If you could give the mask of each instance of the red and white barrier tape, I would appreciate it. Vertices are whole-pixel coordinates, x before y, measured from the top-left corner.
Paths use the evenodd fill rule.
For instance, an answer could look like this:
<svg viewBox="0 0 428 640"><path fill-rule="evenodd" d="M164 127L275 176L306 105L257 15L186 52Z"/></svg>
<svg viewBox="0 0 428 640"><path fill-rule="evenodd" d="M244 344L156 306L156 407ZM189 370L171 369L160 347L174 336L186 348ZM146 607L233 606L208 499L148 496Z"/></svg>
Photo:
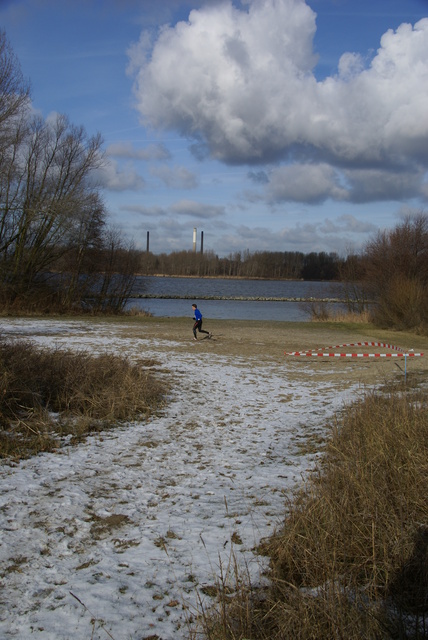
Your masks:
<svg viewBox="0 0 428 640"><path fill-rule="evenodd" d="M310 351L323 351L335 349L345 347L349 347L372 346L376 346L393 350L402 352L406 352L403 348L386 343L380 342L359 342L355 343L349 343L332 346L325 347Z"/></svg>
<svg viewBox="0 0 428 640"><path fill-rule="evenodd" d="M365 357L369 357L380 358L384 357L388 358L395 357L422 357L424 353L416 353L412 350L409 352L400 347L380 342L360 342L358 343L351 343L316 349L312 349L304 351L285 352L286 356L326 357L348 357L352 358ZM353 353L331 352L332 349L339 349L345 347L359 347L362 346L375 346L390 349L398 353Z"/></svg>

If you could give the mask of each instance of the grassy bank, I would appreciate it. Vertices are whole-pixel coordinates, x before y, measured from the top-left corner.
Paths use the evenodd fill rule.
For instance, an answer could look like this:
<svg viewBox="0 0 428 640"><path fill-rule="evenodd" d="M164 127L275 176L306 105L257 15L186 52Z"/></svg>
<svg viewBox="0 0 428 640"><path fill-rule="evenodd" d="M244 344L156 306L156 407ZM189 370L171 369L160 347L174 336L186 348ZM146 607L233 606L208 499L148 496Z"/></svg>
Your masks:
<svg viewBox="0 0 428 640"><path fill-rule="evenodd" d="M149 370L154 363L142 360L134 365L124 358L108 354L94 356L84 352L77 353L37 348L29 342L0 340L0 457L25 458L43 451L52 451L66 441L75 441L90 433L111 427L121 421L148 415L162 403L165 389Z"/></svg>
<svg viewBox="0 0 428 640"><path fill-rule="evenodd" d="M292 504L281 530L265 543L263 550L270 558L270 588L261 592L245 582L245 576L235 575L238 595L230 599L224 584L219 585L221 595L215 614L203 615L205 636L211 640L265 640L344 638L352 640L383 638L428 638L428 396L426 388L419 388L414 378L415 386L391 385L379 392L368 393L363 401L349 407L337 424L331 424L331 438L322 461Z"/></svg>

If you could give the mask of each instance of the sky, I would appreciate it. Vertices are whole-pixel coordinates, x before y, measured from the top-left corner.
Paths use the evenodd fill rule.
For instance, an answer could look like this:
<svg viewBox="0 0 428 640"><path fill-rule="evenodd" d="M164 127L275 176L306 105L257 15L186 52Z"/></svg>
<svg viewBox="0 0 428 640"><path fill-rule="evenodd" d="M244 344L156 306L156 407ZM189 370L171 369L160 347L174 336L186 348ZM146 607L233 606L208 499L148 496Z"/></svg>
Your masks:
<svg viewBox="0 0 428 640"><path fill-rule="evenodd" d="M203 249L221 256L247 251L358 252L381 230L394 228L405 216L428 211L428 0L161 0L0 0L0 28L4 30L31 86L32 108L46 118L55 113L66 114L74 125L82 125L89 135L101 134L106 158L98 177L111 225L121 230L126 241L145 251L147 244L153 253L193 250L193 229L197 228L197 250Z"/></svg>

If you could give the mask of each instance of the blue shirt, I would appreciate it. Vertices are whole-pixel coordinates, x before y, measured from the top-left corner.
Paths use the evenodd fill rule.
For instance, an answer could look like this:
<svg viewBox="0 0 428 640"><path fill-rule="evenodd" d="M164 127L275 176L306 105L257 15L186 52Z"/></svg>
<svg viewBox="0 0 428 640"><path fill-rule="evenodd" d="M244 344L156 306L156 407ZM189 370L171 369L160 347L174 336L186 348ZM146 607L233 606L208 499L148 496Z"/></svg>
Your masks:
<svg viewBox="0 0 428 640"><path fill-rule="evenodd" d="M196 308L194 311L194 317L196 321L198 321L202 320L202 315L200 311Z"/></svg>

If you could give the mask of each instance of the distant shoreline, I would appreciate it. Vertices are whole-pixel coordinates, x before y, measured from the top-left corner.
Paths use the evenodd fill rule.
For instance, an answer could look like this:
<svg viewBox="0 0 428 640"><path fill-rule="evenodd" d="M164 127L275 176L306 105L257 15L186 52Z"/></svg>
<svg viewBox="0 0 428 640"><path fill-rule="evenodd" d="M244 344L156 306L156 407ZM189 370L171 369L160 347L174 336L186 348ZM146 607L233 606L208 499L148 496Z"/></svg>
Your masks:
<svg viewBox="0 0 428 640"><path fill-rule="evenodd" d="M145 274L139 273L134 275L138 277L172 278L195 279L210 279L217 280L221 279L230 280L255 280L295 282L341 282L337 280L305 280L302 278L292 278L270 277L264 277L254 276L250 277L246 276L234 276L222 275L212 276L202 275L204 276L196 275L174 275L158 273L154 274Z"/></svg>

